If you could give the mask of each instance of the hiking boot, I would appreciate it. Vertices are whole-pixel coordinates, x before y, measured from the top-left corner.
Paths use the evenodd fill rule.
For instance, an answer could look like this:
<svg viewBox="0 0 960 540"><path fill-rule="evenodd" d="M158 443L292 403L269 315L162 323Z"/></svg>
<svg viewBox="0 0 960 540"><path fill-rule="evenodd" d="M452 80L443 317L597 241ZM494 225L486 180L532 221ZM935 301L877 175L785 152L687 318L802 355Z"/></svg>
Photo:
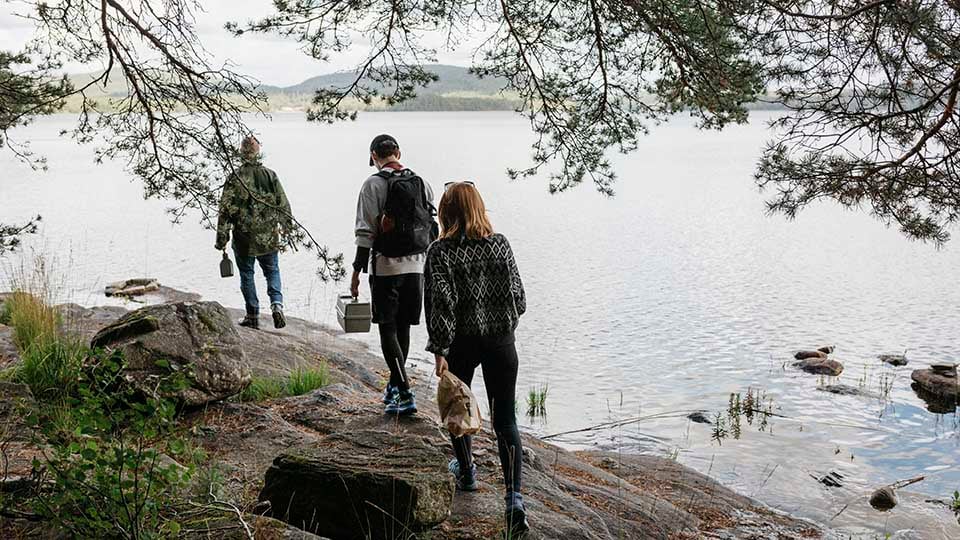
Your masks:
<svg viewBox="0 0 960 540"><path fill-rule="evenodd" d="M476 479L476 468L475 464L471 464L471 469L468 474L461 474L460 465L457 458L453 458L448 464L448 469L454 476L456 480L456 488L461 491L468 492L478 491L478 483Z"/></svg>
<svg viewBox="0 0 960 540"><path fill-rule="evenodd" d="M414 394L408 390L406 391L400 390L394 399L386 406L385 411L386 414L391 415L403 416L413 414L417 412L417 408Z"/></svg>
<svg viewBox="0 0 960 540"><path fill-rule="evenodd" d="M275 329L283 329L286 325L286 320L283 312L283 308L282 304L274 303L271 307L273 321Z"/></svg>
<svg viewBox="0 0 960 540"><path fill-rule="evenodd" d="M244 327L255 329L259 329L259 319L258 315L247 314L244 318L239 321L238 325Z"/></svg>
<svg viewBox="0 0 960 540"><path fill-rule="evenodd" d="M399 388L389 383L388 383L384 391L383 402L384 405L388 405L395 400L399 393Z"/></svg>
<svg viewBox="0 0 960 540"><path fill-rule="evenodd" d="M514 540L526 537L526 534L530 529L526 516L526 512L521 493L508 493L505 498L506 505L505 516L505 537L510 540Z"/></svg>

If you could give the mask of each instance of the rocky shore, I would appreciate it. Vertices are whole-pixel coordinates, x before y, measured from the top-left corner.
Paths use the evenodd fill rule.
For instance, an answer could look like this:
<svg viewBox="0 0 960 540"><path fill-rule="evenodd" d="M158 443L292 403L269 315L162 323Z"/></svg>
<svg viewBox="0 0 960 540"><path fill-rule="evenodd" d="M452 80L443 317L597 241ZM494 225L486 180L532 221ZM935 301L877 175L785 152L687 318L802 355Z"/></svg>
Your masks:
<svg viewBox="0 0 960 540"><path fill-rule="evenodd" d="M119 307L62 306L64 317L86 340L127 351L127 356L158 354L194 365L195 384L181 397L184 406L178 420L191 444L206 451L210 466L220 477L217 499L224 502L222 515L204 515L202 527L184 529L182 536L199 538L488 539L501 536L502 494L494 435L486 430L476 438L475 451L482 485L478 493L456 493L446 466L452 454L426 377L417 378L420 414L404 419L383 416L380 390L386 375L383 362L363 345L340 337L336 331L293 317L283 331L238 329L230 321L243 314L166 288L155 295L154 301L171 301L132 313ZM634 538L821 538L819 526L775 512L668 458L646 455L623 455L599 452L572 452L524 435L525 493L534 538L578 540ZM8 497L29 480L34 449L13 403L30 398L27 388L5 382L0 392L0 423L17 435L6 442L8 459L0 483L0 491ZM227 397L256 377L289 375L296 370L324 365L333 383L303 395L250 403ZM56 538L59 534L44 523L7 515L0 518L0 538ZM0 370L18 362L10 328L0 325ZM148 362L130 380L149 381Z"/></svg>

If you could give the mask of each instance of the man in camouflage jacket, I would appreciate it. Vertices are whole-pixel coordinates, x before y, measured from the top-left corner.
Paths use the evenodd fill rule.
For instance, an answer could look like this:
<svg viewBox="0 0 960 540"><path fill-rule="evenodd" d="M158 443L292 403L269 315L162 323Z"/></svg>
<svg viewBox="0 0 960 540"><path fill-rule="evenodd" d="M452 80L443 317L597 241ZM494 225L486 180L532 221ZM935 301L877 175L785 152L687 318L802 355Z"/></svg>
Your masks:
<svg viewBox="0 0 960 540"><path fill-rule="evenodd" d="M255 262L259 263L266 279L274 324L277 329L286 325L283 309L278 253L281 248L281 235L285 238L293 229L293 220L289 203L276 173L261 164L260 142L252 135L242 141L240 151L243 162L240 168L228 178L224 186L219 208L216 249L224 251L233 230L232 247L235 255L241 282L241 290L246 304L246 315L239 325L259 329L259 304L255 283Z"/></svg>

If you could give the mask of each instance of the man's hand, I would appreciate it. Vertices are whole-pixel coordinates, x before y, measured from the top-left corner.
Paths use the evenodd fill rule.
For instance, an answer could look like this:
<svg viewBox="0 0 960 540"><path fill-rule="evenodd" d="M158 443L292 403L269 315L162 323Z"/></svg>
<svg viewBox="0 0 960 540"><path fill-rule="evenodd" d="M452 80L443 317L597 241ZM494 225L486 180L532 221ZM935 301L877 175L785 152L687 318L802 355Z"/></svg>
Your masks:
<svg viewBox="0 0 960 540"><path fill-rule="evenodd" d="M440 355L435 355L435 370L438 377L442 377L443 374L448 371L448 363L444 356Z"/></svg>
<svg viewBox="0 0 960 540"><path fill-rule="evenodd" d="M352 275L351 282L351 286L350 290L353 297L356 298L359 296L360 278L360 272L354 271Z"/></svg>
<svg viewBox="0 0 960 540"><path fill-rule="evenodd" d="M223 232L218 232L216 238L215 245L215 249L219 251L224 251L229 240L229 232L225 233Z"/></svg>

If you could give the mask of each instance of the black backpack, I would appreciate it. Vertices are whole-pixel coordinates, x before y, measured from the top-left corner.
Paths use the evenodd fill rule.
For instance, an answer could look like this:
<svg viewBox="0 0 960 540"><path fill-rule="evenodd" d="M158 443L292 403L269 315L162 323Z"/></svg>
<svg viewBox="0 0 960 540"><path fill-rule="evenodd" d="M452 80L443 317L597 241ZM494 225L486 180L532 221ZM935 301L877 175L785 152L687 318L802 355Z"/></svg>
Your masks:
<svg viewBox="0 0 960 540"><path fill-rule="evenodd" d="M427 198L425 183L421 177L409 169L394 171L381 171L376 174L388 182L387 195L383 211L380 217L380 229L374 244L374 251L388 257L400 257L426 252L430 244L438 237L439 231L435 218L437 210Z"/></svg>

